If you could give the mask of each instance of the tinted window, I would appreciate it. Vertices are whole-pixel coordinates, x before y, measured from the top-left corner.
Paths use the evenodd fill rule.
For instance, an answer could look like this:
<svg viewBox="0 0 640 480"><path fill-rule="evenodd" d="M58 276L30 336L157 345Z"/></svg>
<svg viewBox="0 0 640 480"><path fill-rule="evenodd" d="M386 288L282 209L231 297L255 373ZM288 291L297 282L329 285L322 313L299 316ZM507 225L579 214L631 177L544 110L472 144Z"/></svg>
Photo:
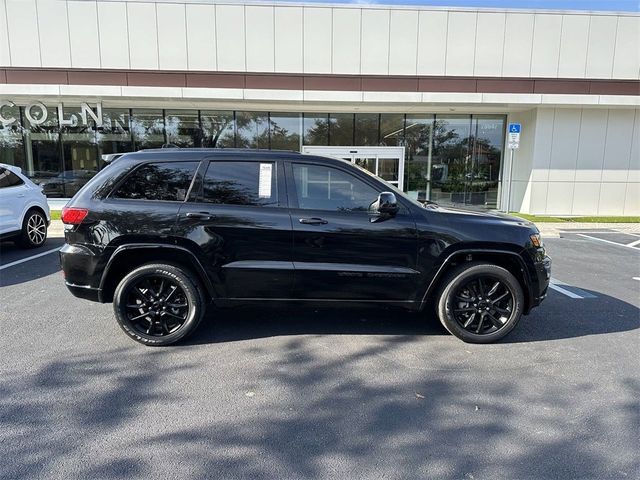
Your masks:
<svg viewBox="0 0 640 480"><path fill-rule="evenodd" d="M352 175L334 168L318 165L293 164L293 171L299 208L306 209L332 210L339 211L367 211L371 203L376 201L378 194L376 190Z"/></svg>
<svg viewBox="0 0 640 480"><path fill-rule="evenodd" d="M211 162L206 173L203 184L203 200L209 203L238 205L277 205L276 165L272 163L244 162Z"/></svg>
<svg viewBox="0 0 640 480"><path fill-rule="evenodd" d="M22 179L9 170L8 169L0 168L0 188L11 187L21 185L24 183Z"/></svg>
<svg viewBox="0 0 640 480"><path fill-rule="evenodd" d="M163 201L184 201L197 166L199 162L169 162L165 163L146 164L138 168L128 176L113 196L117 198Z"/></svg>

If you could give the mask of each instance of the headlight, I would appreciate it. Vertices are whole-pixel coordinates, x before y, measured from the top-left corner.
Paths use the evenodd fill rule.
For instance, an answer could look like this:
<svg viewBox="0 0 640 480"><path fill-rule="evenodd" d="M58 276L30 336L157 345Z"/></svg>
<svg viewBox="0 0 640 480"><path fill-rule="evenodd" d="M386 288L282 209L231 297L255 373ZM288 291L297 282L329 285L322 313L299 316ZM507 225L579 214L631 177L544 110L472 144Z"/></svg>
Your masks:
<svg viewBox="0 0 640 480"><path fill-rule="evenodd" d="M530 238L533 246L537 248L541 248L543 245L543 243L540 234L533 234L529 236L531 237Z"/></svg>

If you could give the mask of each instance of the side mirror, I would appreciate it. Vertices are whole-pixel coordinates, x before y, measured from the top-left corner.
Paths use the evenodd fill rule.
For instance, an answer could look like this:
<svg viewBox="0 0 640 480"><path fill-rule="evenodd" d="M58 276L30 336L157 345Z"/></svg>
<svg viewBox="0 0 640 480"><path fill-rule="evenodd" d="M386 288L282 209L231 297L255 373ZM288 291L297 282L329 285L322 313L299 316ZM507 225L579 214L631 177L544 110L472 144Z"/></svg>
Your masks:
<svg viewBox="0 0 640 480"><path fill-rule="evenodd" d="M390 192L381 192L378 197L377 201L371 204L370 208L370 212L374 214L378 215L382 217L392 217L396 215L399 209L396 197L394 193Z"/></svg>

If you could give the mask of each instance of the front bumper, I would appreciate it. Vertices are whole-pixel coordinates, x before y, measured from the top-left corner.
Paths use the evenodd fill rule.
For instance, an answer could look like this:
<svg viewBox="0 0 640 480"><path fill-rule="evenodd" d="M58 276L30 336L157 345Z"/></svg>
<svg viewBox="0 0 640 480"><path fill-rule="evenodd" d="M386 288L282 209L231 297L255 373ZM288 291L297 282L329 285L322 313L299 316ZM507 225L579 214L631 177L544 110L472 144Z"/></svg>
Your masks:
<svg viewBox="0 0 640 480"><path fill-rule="evenodd" d="M535 291L532 303L532 307L538 306L546 298L551 277L551 271L552 261L550 257L545 255L542 261L536 262L535 269L538 282L538 286L537 291Z"/></svg>

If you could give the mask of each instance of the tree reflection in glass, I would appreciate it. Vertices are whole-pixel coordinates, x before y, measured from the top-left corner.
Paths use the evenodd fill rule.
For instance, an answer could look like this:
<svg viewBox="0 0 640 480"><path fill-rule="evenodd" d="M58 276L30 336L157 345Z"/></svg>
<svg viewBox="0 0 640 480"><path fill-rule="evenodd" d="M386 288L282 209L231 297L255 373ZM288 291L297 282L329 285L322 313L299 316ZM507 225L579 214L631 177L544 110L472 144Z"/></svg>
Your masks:
<svg viewBox="0 0 640 480"><path fill-rule="evenodd" d="M234 115L233 111L201 111L200 113L202 128L202 146L210 148L233 148L235 145L234 122Z"/></svg>

